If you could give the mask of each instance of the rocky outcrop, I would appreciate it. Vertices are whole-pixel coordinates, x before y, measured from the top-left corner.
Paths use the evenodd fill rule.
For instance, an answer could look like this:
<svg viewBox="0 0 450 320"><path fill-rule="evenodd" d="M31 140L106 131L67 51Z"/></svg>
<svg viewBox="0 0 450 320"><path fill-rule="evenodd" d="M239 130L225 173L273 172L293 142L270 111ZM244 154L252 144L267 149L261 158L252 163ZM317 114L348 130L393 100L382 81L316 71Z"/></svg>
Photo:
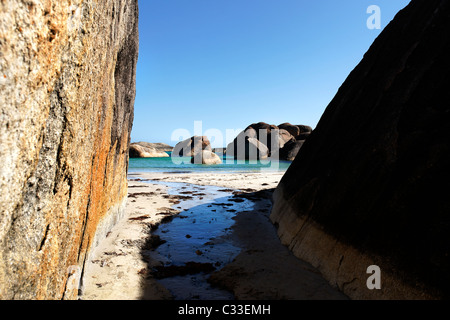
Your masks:
<svg viewBox="0 0 450 320"><path fill-rule="evenodd" d="M171 146L167 144L161 143L157 143L141 142L138 142L130 144L133 145L139 145L143 147L150 148L152 148L156 150L156 152L172 152L174 148Z"/></svg>
<svg viewBox="0 0 450 320"><path fill-rule="evenodd" d="M134 143L130 145L129 150L129 157L132 158L160 158L169 157L169 154L153 147L152 148L150 143L148 146L143 146L139 143Z"/></svg>
<svg viewBox="0 0 450 320"><path fill-rule="evenodd" d="M328 107L317 127L305 143L274 194L274 207L270 218L278 225L280 238L296 255L317 267L332 284L354 299L399 299L448 298L450 291L450 236L449 212L450 204L450 147L448 138L450 134L450 77L450 1L413 1L395 17L376 40L361 62L349 76ZM372 264L381 267L381 290L369 290L366 284L368 277L367 270Z"/></svg>
<svg viewBox="0 0 450 320"><path fill-rule="evenodd" d="M121 216L126 202L127 184L128 148L132 123L135 92L135 72L138 50L138 13L137 0L104 0L40 1L6 0L0 2L0 244L0 299L76 299L85 263L97 244Z"/></svg>
<svg viewBox="0 0 450 320"><path fill-rule="evenodd" d="M285 123L278 126L272 125L262 122L250 125L235 138L227 147L227 155L240 160L251 160L264 159L270 157L274 160L279 159L278 157L282 156L281 160L294 159L303 143L309 136L312 131L311 127L302 125L296 126L289 123ZM303 142L294 143L298 140ZM286 144L288 146L282 151Z"/></svg>
<svg viewBox="0 0 450 320"><path fill-rule="evenodd" d="M193 157L197 153L201 152L203 150L212 151L209 139L205 136L194 136L190 138L180 142L174 147L173 151L172 156L177 157Z"/></svg>
<svg viewBox="0 0 450 320"><path fill-rule="evenodd" d="M212 152L212 150L209 139L205 136L194 136L177 144L173 150L172 157L191 157L191 163L196 164L212 165L217 164L221 164L222 162L221 158L216 154Z"/></svg>

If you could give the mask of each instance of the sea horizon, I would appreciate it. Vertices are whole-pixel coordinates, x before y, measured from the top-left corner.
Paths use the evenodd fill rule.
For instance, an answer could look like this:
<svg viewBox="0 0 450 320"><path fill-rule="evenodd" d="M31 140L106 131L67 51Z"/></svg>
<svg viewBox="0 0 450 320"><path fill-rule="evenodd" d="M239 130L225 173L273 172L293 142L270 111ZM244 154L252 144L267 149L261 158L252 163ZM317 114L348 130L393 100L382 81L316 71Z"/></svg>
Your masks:
<svg viewBox="0 0 450 320"><path fill-rule="evenodd" d="M211 165L195 164L190 163L192 157L177 157L175 162L172 157L154 158L130 158L128 173L151 172L187 173L205 172L228 173L241 173L264 172L286 172L292 163L289 161L263 160L239 160L233 159L233 157L220 154L219 156L222 160L222 164Z"/></svg>

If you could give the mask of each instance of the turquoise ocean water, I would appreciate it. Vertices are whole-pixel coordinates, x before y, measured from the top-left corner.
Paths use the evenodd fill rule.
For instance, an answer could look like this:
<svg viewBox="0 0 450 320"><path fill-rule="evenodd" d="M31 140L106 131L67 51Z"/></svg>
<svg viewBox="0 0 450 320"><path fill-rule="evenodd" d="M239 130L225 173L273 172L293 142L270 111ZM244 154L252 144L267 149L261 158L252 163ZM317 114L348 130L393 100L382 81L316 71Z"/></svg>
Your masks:
<svg viewBox="0 0 450 320"><path fill-rule="evenodd" d="M131 158L129 165L129 172L173 172L177 173L186 172L230 172L234 173L239 172L251 172L278 171L285 172L289 167L292 162L282 161L271 161L267 160L259 161L247 161L235 160L229 157L222 157L223 164L217 165L198 165L190 163L191 158L189 157L178 158L172 159L171 157L167 158Z"/></svg>

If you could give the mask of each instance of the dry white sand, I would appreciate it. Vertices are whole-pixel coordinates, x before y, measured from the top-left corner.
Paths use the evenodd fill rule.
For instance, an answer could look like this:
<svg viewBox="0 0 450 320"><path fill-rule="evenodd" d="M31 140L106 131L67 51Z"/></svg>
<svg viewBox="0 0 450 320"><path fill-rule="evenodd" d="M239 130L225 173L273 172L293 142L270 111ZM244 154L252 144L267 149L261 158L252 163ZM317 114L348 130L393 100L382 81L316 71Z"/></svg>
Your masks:
<svg viewBox="0 0 450 320"><path fill-rule="evenodd" d="M127 300L148 299L153 300L172 299L171 293L153 278L149 269L161 263L143 254L146 249L151 249L152 245L159 241L152 236L152 227L161 223L163 219L179 213L175 209L178 198L168 196L168 188L163 182L178 182L205 186L209 185L256 194L254 210L237 213L236 222L226 240L232 241L241 247L242 251L233 262L211 275L211 282L232 292L237 299L345 299L346 297L331 287L312 266L297 259L279 242L275 228L268 219L271 203L269 190L277 186L284 173L276 172L251 173L153 173L129 174L129 197L125 217L110 233L97 249L94 258L86 264L81 300ZM155 185L149 180L156 181Z"/></svg>
<svg viewBox="0 0 450 320"><path fill-rule="evenodd" d="M165 216L157 214L169 210L173 204L161 196L167 193L167 188L163 186L129 181L129 197L124 218L113 229L108 236L95 251L94 259L87 262L82 291L82 300L124 300L153 299L167 299L171 297L170 293L155 281L146 277L148 263L142 255L142 248L148 241L151 231L151 226L160 223Z"/></svg>

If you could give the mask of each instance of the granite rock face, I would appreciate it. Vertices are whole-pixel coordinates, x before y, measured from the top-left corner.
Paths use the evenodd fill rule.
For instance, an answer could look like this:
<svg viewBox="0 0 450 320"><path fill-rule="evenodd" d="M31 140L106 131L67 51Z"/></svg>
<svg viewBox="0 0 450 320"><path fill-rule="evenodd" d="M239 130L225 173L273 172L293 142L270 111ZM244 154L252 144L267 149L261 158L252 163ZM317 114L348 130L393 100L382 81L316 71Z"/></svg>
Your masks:
<svg viewBox="0 0 450 320"><path fill-rule="evenodd" d="M139 145L143 147L149 148L153 148L158 152L171 152L173 151L173 147L167 144L162 143L158 143L140 142L135 142L137 143L132 143L132 145L135 144Z"/></svg>
<svg viewBox="0 0 450 320"><path fill-rule="evenodd" d="M128 152L135 94L135 71L138 54L138 0L76 0L66 1L6 0L0 2L0 245L0 299L76 299L85 261L93 251L97 242L101 240L120 217L126 203Z"/></svg>
<svg viewBox="0 0 450 320"><path fill-rule="evenodd" d="M153 147L147 146L147 147L142 145L138 143L132 143L129 148L129 157L132 158L160 158L169 157L169 154Z"/></svg>
<svg viewBox="0 0 450 320"><path fill-rule="evenodd" d="M361 62L349 76L328 107L317 127L305 143L274 194L274 206L271 218L278 226L281 239L297 256L318 267L328 280L352 298L361 299L395 298L402 299L449 298L450 294L450 146L450 59L450 1L413 1L397 15L376 40ZM381 290L369 290L365 284L369 276L367 269L371 264L381 267Z"/></svg>

